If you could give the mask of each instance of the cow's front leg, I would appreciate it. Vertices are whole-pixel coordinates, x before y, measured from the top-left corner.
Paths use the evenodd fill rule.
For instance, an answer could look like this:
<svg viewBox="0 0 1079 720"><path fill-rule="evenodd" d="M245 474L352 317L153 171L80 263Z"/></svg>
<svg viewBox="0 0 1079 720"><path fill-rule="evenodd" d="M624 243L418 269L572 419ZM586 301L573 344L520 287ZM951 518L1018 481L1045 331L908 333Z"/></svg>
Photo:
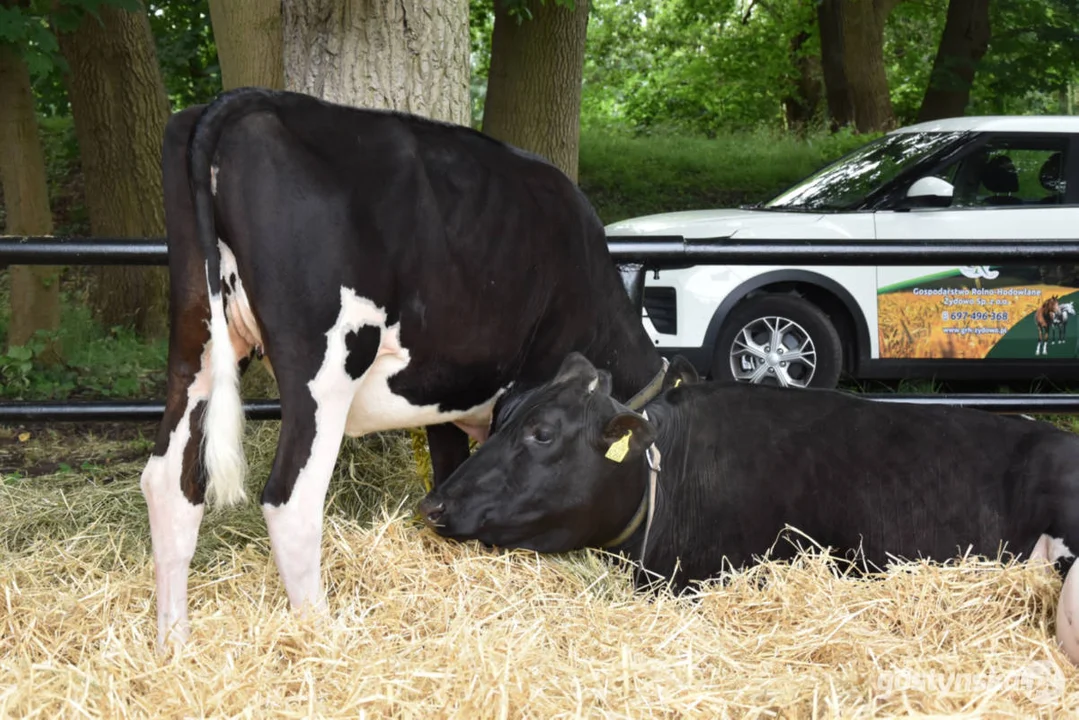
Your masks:
<svg viewBox="0 0 1079 720"><path fill-rule="evenodd" d="M467 433L451 423L426 426L432 473L432 484L436 487L447 479L469 456L469 437Z"/></svg>
<svg viewBox="0 0 1079 720"><path fill-rule="evenodd" d="M282 419L279 442L271 473L262 495L262 507L268 530L274 559L294 612L301 613L308 609L321 610L326 607L320 576L321 542L325 499L340 447L354 390L353 384L343 372L324 369L307 386L291 387L290 377L278 366L277 373L281 389Z"/></svg>

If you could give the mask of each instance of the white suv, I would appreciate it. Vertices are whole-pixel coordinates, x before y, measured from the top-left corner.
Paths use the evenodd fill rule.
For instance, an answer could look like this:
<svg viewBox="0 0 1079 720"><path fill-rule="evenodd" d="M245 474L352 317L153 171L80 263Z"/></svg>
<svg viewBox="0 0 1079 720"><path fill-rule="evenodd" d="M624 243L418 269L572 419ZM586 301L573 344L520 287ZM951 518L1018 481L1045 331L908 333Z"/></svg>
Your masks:
<svg viewBox="0 0 1079 720"><path fill-rule="evenodd" d="M663 355L683 354L711 378L793 386L834 386L843 370L858 378L939 377L1078 377L1079 322L1069 322L1079 299L1079 267L1072 265L1007 266L694 266L645 274L643 323ZM654 236L711 239L811 240L815 242L873 240L988 240L1008 242L1079 239L1079 116L956 117L902 128L858 149L764 203L744 208L679 212L622 220L606 227L608 238Z"/></svg>

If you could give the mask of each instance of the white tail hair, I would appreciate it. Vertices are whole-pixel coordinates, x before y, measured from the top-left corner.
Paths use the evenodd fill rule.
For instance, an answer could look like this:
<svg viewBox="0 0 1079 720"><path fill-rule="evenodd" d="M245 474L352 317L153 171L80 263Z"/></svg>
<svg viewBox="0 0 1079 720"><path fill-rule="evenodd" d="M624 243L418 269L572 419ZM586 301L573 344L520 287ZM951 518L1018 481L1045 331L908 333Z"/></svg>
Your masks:
<svg viewBox="0 0 1079 720"><path fill-rule="evenodd" d="M210 358L212 382L202 423L203 429L202 449L207 475L206 500L208 505L224 508L246 503L245 480L247 465L243 447L243 438L245 419L242 404L238 366L230 339L221 292L210 296L211 319L210 324Z"/></svg>

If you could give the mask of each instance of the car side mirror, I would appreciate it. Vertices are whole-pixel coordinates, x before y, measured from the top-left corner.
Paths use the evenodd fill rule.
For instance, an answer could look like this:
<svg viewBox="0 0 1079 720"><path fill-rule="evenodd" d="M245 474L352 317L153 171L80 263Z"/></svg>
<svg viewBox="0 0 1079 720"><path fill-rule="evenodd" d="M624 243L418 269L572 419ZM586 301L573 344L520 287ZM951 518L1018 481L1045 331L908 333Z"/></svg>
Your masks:
<svg viewBox="0 0 1079 720"><path fill-rule="evenodd" d="M948 207L951 203L955 187L947 181L935 176L927 176L919 179L910 186L906 194L906 207Z"/></svg>

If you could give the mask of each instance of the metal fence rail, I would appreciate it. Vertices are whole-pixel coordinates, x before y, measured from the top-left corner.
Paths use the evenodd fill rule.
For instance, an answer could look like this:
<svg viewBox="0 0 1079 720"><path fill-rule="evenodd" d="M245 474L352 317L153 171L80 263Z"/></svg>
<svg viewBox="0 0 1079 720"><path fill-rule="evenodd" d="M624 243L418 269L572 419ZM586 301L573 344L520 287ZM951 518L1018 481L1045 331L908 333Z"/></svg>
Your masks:
<svg viewBox="0 0 1079 720"><path fill-rule="evenodd" d="M53 422L160 421L166 405L159 401L102 402L90 401L73 401L61 403L16 402L0 403L0 423ZM1055 394L932 394L858 393L859 397L881 402L926 405L944 405L977 409L996 413L1031 414L1079 414L1079 395ZM244 411L249 420L280 420L280 403L275 400L256 400L244 403Z"/></svg>
<svg viewBox="0 0 1079 720"><path fill-rule="evenodd" d="M607 242L612 258L618 263L636 263L651 267L692 264L726 264L755 265L814 264L844 266L865 265L900 265L930 263L985 265L1024 262L1079 262L1079 241L1040 240L1024 242L971 240L925 240L918 242L863 241L734 240L722 238L683 238L679 236L611 236ZM0 236L0 264L70 265L167 265L167 246L164 238L81 238L53 236Z"/></svg>
<svg viewBox="0 0 1079 720"><path fill-rule="evenodd" d="M655 268L701 264L781 265L909 265L922 264L995 265L1021 263L1079 263L1079 241L1042 240L1021 242L950 239L913 242L860 241L734 240L722 238L686 239L679 236L645 237L608 235L608 246L615 263ZM0 266L11 264L54 265L167 265L168 255L165 238L82 238L51 236L0 236ZM0 402L0 422L117 421L158 421L164 412L164 401L138 401ZM951 405L1004 413L1079 413L1079 395L1034 393L1026 394L930 394L862 393L863 397L882 402ZM280 404L277 400L262 399L247 402L243 409L251 420L280 419Z"/></svg>

